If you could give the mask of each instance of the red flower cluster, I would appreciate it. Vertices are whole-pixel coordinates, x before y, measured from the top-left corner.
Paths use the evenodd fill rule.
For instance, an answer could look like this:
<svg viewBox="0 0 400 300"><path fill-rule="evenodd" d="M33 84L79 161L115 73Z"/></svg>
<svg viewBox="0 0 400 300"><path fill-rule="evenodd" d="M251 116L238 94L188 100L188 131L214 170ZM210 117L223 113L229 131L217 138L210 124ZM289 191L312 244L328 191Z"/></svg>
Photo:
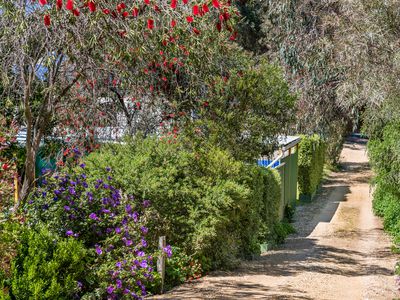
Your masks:
<svg viewBox="0 0 400 300"><path fill-rule="evenodd" d="M65 9L70 12L75 16L80 16L80 9L86 8L92 13L96 12L97 8L96 2L95 0L55 0L55 6L57 10L62 10L65 1ZM136 18L143 9L139 7L133 7L129 10L124 2L119 2L114 9L107 7L100 8L105 15L110 15L115 19L119 15L127 19L130 15ZM217 30L222 31L222 24L230 18L229 14L224 7L230 6L230 0L223 4L218 0L211 0L211 3L214 8L223 11L219 16L219 20L217 24ZM193 5L192 10L192 15L186 16L185 18L188 23L194 23L194 16L203 16L210 11L209 7L207 3L203 3L202 5ZM149 18L145 21L146 23L147 29L152 30L155 28L155 19ZM50 14L46 14L44 17L44 23L47 28L51 25L51 21ZM170 7L175 10L178 5L178 0L170 0ZM52 3L47 0L38 0L40 5L44 6L47 5L52 5ZM173 19L169 22L172 29L177 25L177 20ZM162 12L158 5L154 5L153 8L158 14ZM143 0L145 5L151 5L151 0ZM199 34L200 32L197 28L192 29L194 33ZM233 41L236 37L236 33L233 33L230 38ZM188 0L182 0L183 5L188 4ZM228 25L227 30L231 31Z"/></svg>

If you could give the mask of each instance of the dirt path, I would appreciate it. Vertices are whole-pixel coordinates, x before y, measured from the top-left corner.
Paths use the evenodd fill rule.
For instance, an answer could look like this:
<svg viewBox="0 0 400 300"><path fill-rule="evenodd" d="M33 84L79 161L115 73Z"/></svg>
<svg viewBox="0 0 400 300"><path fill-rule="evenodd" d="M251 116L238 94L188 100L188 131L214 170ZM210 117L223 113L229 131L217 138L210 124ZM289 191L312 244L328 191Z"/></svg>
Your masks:
<svg viewBox="0 0 400 300"><path fill-rule="evenodd" d="M315 201L298 207L295 215L297 234L290 237L280 249L266 253L258 260L244 263L234 272L219 272L205 277L195 283L182 285L168 294L157 297L157 299L327 299L392 299L400 296L395 289L393 270L396 258L390 251L391 242L383 231L380 220L372 215L369 182L371 173L368 167L365 145L354 140L346 143L340 160L345 170L330 175Z"/></svg>

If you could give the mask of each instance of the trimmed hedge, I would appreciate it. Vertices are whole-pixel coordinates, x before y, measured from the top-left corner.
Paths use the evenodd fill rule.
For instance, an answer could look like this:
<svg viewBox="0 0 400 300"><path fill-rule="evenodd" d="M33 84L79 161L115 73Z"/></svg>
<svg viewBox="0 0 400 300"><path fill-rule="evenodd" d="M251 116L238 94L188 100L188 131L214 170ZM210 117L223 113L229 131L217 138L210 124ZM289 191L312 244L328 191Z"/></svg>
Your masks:
<svg viewBox="0 0 400 300"><path fill-rule="evenodd" d="M206 150L195 151L186 149L179 142L170 144L151 138L137 138L123 145L107 145L98 152L93 153L86 158L86 172L96 176L97 171L111 166L115 180L121 189L132 195L150 200L152 204L153 217L148 225L155 238L165 234L168 243L179 248L186 254L201 261L204 270L235 266L239 257L247 257L260 251L260 244L269 239L278 239L275 228L279 221L278 213L280 198L280 190L279 175L276 171L266 170L262 168L237 161L227 152L211 146Z"/></svg>
<svg viewBox="0 0 400 300"><path fill-rule="evenodd" d="M395 121L385 126L381 138L377 138L369 141L368 146L368 152L375 175L374 181L375 185L375 189L373 197L373 205L374 211L377 215L382 217L384 222L384 227L394 238L395 243L400 247L400 141L400 121Z"/></svg>
<svg viewBox="0 0 400 300"><path fill-rule="evenodd" d="M325 144L318 135L306 136L303 135L299 148L298 173L298 187L300 196L300 200L310 200L315 193L322 179L323 175L323 171L325 160L326 146Z"/></svg>

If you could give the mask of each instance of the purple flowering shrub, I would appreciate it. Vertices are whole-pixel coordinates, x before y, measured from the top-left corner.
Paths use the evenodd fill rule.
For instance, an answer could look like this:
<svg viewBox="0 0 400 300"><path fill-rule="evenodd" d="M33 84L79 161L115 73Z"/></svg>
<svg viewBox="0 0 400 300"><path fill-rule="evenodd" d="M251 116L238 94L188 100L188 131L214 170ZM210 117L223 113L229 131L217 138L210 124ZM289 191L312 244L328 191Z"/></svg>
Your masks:
<svg viewBox="0 0 400 300"><path fill-rule="evenodd" d="M28 226L36 226L44 223L53 232L66 238L76 239L83 242L85 246L91 249L95 257L93 265L89 270L93 273L94 283L87 289L89 293L109 299L116 299L127 298L140 299L147 294L147 288L154 289L157 284L158 274L155 270L155 247L150 247L148 237L149 231L146 225L150 217L148 213L149 201L135 198L131 196L124 195L116 186L109 168L104 169L102 178L89 178L85 175L83 163L80 168L69 174L57 174L43 181L41 186L34 193L26 206ZM167 246L165 250L168 256L172 254Z"/></svg>

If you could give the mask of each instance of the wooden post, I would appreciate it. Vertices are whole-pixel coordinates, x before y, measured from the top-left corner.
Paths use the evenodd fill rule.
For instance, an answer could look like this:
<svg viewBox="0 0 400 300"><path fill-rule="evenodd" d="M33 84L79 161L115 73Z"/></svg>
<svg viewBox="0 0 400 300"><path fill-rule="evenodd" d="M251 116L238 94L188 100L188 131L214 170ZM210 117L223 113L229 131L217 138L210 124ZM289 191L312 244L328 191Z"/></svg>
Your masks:
<svg viewBox="0 0 400 300"><path fill-rule="evenodd" d="M14 179L14 193L15 207L17 206L19 198L19 193L18 178L18 174L19 173L15 172Z"/></svg>
<svg viewBox="0 0 400 300"><path fill-rule="evenodd" d="M159 249L161 252L161 253L157 261L157 270L160 275L161 279L161 293L165 292L164 291L165 273L165 254L163 249L166 247L166 238L165 236L161 236L159 239Z"/></svg>

